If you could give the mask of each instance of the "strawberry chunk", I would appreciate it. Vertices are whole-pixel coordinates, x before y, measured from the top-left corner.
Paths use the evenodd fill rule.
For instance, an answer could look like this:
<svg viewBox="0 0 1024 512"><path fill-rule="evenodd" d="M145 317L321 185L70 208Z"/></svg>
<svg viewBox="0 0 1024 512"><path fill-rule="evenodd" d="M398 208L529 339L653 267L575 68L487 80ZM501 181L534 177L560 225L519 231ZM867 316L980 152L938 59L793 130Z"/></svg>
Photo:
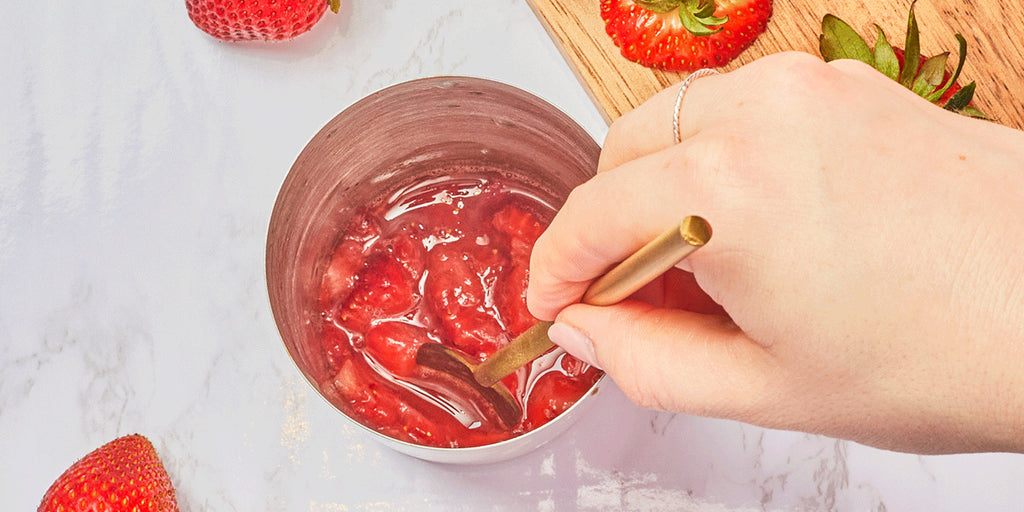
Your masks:
<svg viewBox="0 0 1024 512"><path fill-rule="evenodd" d="M416 286L414 281L405 268L400 262L381 253L370 258L358 276L357 281L351 293L334 314L335 323L359 332L365 332L373 320L399 315L409 310L415 303Z"/></svg>
<svg viewBox="0 0 1024 512"><path fill-rule="evenodd" d="M517 203L511 202L496 212L492 219L492 224L497 231L508 236L510 245L510 253L513 259L520 259L525 255L527 260L534 244L546 227L536 215Z"/></svg>
<svg viewBox="0 0 1024 512"><path fill-rule="evenodd" d="M526 422L528 429L534 429L546 423L561 414L574 404L590 388L594 380L585 378L574 378L558 371L549 371L540 377L535 384L527 400L526 415Z"/></svg>
<svg viewBox="0 0 1024 512"><path fill-rule="evenodd" d="M482 361L510 341L498 321L492 315L478 309L463 308L458 314L441 318L445 334L454 346Z"/></svg>
<svg viewBox="0 0 1024 512"><path fill-rule="evenodd" d="M420 346L428 340L426 329L401 322L382 322L372 327L365 335L365 349L373 358L396 376L407 377L412 375L416 367L415 357Z"/></svg>
<svg viewBox="0 0 1024 512"><path fill-rule="evenodd" d="M449 445L455 441L438 434L445 433L456 437L458 432L454 418L440 416L429 418L413 404L419 401L406 391L387 384L371 369L365 363L347 359L342 365L337 374L321 387L323 394L330 400L362 423L394 438L424 445L442 446Z"/></svg>
<svg viewBox="0 0 1024 512"><path fill-rule="evenodd" d="M348 227L345 232L345 239L363 243L368 242L380 236L381 232L380 224L376 217L366 212L362 212L355 215L350 221Z"/></svg>
<svg viewBox="0 0 1024 512"><path fill-rule="evenodd" d="M400 263L414 280L419 279L425 269L425 251L422 242L418 240L418 235L412 226L406 226L395 235L380 243L388 255Z"/></svg>
<svg viewBox="0 0 1024 512"><path fill-rule="evenodd" d="M442 446L446 442L436 434L442 432L438 425L417 408L409 403L391 395L383 395L378 401L378 409L389 412L389 419L393 419L381 432L397 439L419 444L431 446ZM451 427L449 427L445 432L451 432Z"/></svg>
<svg viewBox="0 0 1024 512"><path fill-rule="evenodd" d="M340 369L344 361L350 358L352 354L352 348L349 335L343 330L329 324L325 324L322 331L321 343L325 359L325 367L329 375L335 375Z"/></svg>
<svg viewBox="0 0 1024 512"><path fill-rule="evenodd" d="M439 248L431 252L429 271L425 283L425 291L431 299L435 312L440 316L444 317L456 315L462 308L475 308L484 303L485 295L482 283L465 258L456 251Z"/></svg>
<svg viewBox="0 0 1024 512"><path fill-rule="evenodd" d="M321 280L321 286L319 300L320 308L326 312L331 309L348 295L356 284L357 274L364 264L362 244L351 240L346 240L337 246L333 253Z"/></svg>
<svg viewBox="0 0 1024 512"><path fill-rule="evenodd" d="M324 311L328 311L336 306L338 302L346 298L356 285L357 275L363 267L366 257L364 249L368 243L380 236L380 227L378 221L372 216L366 213L359 213L351 220L342 240L333 251L328 264L321 279L321 287L319 299L320 308Z"/></svg>
<svg viewBox="0 0 1024 512"><path fill-rule="evenodd" d="M528 264L516 263L499 280L496 289L496 305L503 321L511 336L517 336L532 326L537 320L528 310L526 303L526 293L528 282Z"/></svg>
<svg viewBox="0 0 1024 512"><path fill-rule="evenodd" d="M475 252L486 257L491 251L464 251L459 249L470 247L463 243L436 247L430 254L430 265L425 284L425 292L434 312L442 325L445 337L455 347L473 356L482 358L492 353L500 346L503 332L500 324L487 304L487 293L485 282L493 282L494 265L499 267L505 261L500 258L486 263L472 257Z"/></svg>

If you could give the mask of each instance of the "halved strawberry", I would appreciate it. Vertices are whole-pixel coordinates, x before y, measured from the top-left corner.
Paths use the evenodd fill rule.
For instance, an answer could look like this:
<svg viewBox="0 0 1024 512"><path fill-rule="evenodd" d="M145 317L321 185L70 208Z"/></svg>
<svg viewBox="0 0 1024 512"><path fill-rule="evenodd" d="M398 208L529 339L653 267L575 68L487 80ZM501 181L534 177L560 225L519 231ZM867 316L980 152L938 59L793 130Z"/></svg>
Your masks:
<svg viewBox="0 0 1024 512"><path fill-rule="evenodd" d="M645 66L673 71L689 72L706 67L721 67L743 52L765 30L772 11L772 0L601 0L601 17L605 22L606 30L625 58Z"/></svg>
<svg viewBox="0 0 1024 512"><path fill-rule="evenodd" d="M912 2L909 14L904 48L894 48L887 39L881 27L875 25L878 34L875 44L872 48L850 25L832 14L826 14L822 20L822 33L819 37L819 51L826 62L843 58L860 60L924 98L949 110L972 117L987 118L983 113L971 104L975 88L974 81L961 88L957 82L966 58L966 41L960 33L955 36L959 44L959 59L955 71L951 73L946 70L949 51L930 57L921 56L919 42L919 31ZM913 66L905 65L908 61L917 64Z"/></svg>
<svg viewBox="0 0 1024 512"><path fill-rule="evenodd" d="M174 489L166 471L150 441L140 434L134 434L115 439L90 453L75 463L56 480L46 493L37 511L42 512L132 511L145 512L178 512Z"/></svg>

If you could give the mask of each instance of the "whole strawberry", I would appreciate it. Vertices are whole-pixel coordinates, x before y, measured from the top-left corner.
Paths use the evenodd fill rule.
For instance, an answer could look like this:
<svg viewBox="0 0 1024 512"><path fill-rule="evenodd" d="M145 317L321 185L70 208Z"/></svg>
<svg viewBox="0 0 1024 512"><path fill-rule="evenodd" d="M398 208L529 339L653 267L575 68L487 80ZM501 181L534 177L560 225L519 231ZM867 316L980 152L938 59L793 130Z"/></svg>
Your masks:
<svg viewBox="0 0 1024 512"><path fill-rule="evenodd" d="M877 38L873 48L845 22L832 14L826 14L822 21L822 33L819 37L819 50L825 61L840 59L855 59L864 62L924 98L949 110L972 117L987 118L984 114L971 104L975 88L974 81L962 87L957 82L966 58L966 41L961 34L955 34L959 44L957 68L951 73L945 70L949 52L927 57L920 54L919 31L911 3L904 48L892 47L881 28L876 25Z"/></svg>
<svg viewBox="0 0 1024 512"><path fill-rule="evenodd" d="M329 4L333 12L338 13L341 0L186 0L186 6L189 16L197 27L216 38L227 41L262 40L272 41L290 39L306 32L320 20Z"/></svg>
<svg viewBox="0 0 1024 512"><path fill-rule="evenodd" d="M688 72L705 67L719 67L725 65L748 47L765 30L772 11L772 0L601 0L601 14L606 30L625 58L648 67L675 71Z"/></svg>
<svg viewBox="0 0 1024 512"><path fill-rule="evenodd" d="M138 434L133 434L116 439L91 452L73 465L58 478L46 493L37 512L92 512L96 511L117 512L178 512L174 490L165 469L148 439Z"/></svg>

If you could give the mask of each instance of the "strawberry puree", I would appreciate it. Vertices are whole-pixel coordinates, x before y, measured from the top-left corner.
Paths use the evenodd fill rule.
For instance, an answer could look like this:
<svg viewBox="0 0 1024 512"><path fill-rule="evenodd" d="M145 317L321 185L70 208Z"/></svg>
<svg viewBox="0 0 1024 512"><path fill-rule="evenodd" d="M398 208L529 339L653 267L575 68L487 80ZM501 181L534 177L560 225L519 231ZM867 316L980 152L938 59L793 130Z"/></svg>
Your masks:
<svg viewBox="0 0 1024 512"><path fill-rule="evenodd" d="M440 343L460 351L468 361L481 362L535 322L524 304L530 255L534 242L551 220L555 210L500 173L464 172L427 180L401 190L358 211L335 245L323 274L318 302L322 318L320 343L324 364L319 384L325 395L336 405L367 426L395 438L428 446L461 447L488 444L525 433L553 419L578 400L597 380L600 372L559 351L550 352L502 381L524 412L519 424L507 429L485 413L485 408L442 383L423 376L414 358L422 343Z"/></svg>

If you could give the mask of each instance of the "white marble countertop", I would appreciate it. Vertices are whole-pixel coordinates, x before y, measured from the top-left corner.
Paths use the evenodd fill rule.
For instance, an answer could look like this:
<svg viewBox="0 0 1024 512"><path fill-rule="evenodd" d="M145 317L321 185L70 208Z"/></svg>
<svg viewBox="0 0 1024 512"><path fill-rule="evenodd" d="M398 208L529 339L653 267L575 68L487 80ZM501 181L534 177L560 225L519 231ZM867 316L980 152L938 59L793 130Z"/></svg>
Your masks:
<svg viewBox="0 0 1024 512"><path fill-rule="evenodd" d="M543 97L572 116L600 141L607 127L524 0L493 1L344 0L342 15L326 17L311 33L289 43L271 44L221 44L193 28L181 0L137 5L89 0L80 3L13 2L6 6L0 63L0 460L0 490L5 510L33 510L51 482L77 458L119 435L138 432L151 439L170 472L183 511L349 511L464 510L688 510L1024 510L1024 456L1000 454L929 457L892 453L816 436L766 430L736 423L645 411L632 405L610 384L575 428L534 453L499 464L465 467L427 463L387 450L355 429L318 397L287 357L270 313L263 273L265 233L277 191L299 150L328 119L369 92L409 79L440 74L471 75L503 81Z"/></svg>

